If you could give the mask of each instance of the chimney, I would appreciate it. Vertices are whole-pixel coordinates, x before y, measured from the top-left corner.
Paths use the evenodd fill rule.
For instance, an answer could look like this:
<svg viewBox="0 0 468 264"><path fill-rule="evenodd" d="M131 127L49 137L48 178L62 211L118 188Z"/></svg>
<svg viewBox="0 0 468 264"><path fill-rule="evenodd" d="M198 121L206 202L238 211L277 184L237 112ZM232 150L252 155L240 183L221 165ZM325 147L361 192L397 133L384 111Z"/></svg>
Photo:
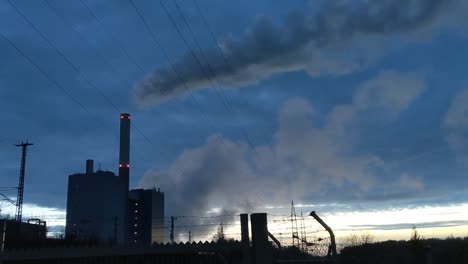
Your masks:
<svg viewBox="0 0 468 264"><path fill-rule="evenodd" d="M127 113L122 113L120 116L120 141L119 164L119 176L123 178L126 185L127 191L129 188L129 181L130 159L130 122L131 116Z"/></svg>
<svg viewBox="0 0 468 264"><path fill-rule="evenodd" d="M94 171L94 165L93 160L89 159L87 160L86 161L86 174L89 175L93 173Z"/></svg>

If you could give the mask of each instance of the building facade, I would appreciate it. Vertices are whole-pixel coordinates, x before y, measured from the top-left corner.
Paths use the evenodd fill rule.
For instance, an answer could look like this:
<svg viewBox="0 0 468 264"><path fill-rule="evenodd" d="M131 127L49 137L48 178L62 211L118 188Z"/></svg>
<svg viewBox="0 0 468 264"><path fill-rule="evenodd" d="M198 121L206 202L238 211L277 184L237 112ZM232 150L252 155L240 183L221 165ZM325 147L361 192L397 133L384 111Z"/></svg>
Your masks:
<svg viewBox="0 0 468 264"><path fill-rule="evenodd" d="M159 190L153 189L138 189L129 191L129 244L135 247L145 247L150 246L154 243L159 243L163 241L164 233L164 193Z"/></svg>
<svg viewBox="0 0 468 264"><path fill-rule="evenodd" d="M98 171L94 172L92 169L92 161L87 160L87 172L83 174L74 174L69 176L68 181L67 209L65 237L85 241L97 241L103 243L109 243L124 244L126 236L125 221L126 216L125 212L127 192L124 180L113 173L108 171Z"/></svg>

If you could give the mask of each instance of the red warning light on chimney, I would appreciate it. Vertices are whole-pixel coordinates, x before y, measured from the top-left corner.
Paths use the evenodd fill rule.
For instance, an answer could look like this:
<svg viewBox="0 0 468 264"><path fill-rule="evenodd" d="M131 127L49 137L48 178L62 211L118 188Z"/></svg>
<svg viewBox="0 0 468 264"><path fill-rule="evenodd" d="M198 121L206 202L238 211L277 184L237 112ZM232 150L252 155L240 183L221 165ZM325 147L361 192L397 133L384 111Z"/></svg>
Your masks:
<svg viewBox="0 0 468 264"><path fill-rule="evenodd" d="M130 165L128 164L125 165L127 166L125 167L130 168Z"/></svg>
<svg viewBox="0 0 468 264"><path fill-rule="evenodd" d="M119 117L122 119L125 117L122 115Z"/></svg>
<svg viewBox="0 0 468 264"><path fill-rule="evenodd" d="M121 164L119 164L119 168L122 168L124 166Z"/></svg>

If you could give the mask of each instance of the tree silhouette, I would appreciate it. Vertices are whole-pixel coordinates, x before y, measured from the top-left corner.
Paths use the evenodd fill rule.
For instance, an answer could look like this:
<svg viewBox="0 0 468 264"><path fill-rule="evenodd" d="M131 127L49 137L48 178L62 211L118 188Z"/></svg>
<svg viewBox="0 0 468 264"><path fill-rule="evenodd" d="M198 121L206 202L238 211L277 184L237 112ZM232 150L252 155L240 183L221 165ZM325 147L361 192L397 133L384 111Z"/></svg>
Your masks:
<svg viewBox="0 0 468 264"><path fill-rule="evenodd" d="M224 233L224 230L222 222L218 227L217 232L213 237L213 241L217 242L217 243L221 242L225 242L226 241L226 237Z"/></svg>
<svg viewBox="0 0 468 264"><path fill-rule="evenodd" d="M375 237L372 233L368 232L362 232L358 234L354 233L346 237L342 240L342 243L344 247L350 247L363 245L367 244L371 244L375 242Z"/></svg>
<svg viewBox="0 0 468 264"><path fill-rule="evenodd" d="M410 240L411 241L413 241L415 243L419 242L421 239L421 237L418 232L416 228L416 226L413 226L411 235Z"/></svg>

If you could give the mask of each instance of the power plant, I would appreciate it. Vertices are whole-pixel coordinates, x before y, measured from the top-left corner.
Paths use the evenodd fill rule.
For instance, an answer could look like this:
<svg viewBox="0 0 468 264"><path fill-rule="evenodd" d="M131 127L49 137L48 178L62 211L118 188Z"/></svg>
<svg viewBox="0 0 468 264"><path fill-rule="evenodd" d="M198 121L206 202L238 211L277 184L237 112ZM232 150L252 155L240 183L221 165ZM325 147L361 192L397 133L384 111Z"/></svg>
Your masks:
<svg viewBox="0 0 468 264"><path fill-rule="evenodd" d="M76 173L68 176L68 183L65 236L55 239L46 237L47 229L46 222L36 218L29 219L27 223L21 222L21 208L25 171L26 149L32 143L24 143L17 145L22 147L22 159L20 173L20 195L17 204L20 217L14 220L0 219L0 263L161 263L221 263L252 264L275 263L274 258L279 259L278 263L288 261L290 257L295 261L298 256L312 256L310 252L316 253L321 247L320 240L328 249L326 258L319 258L320 262L334 260L337 254L334 233L313 211L310 215L330 233L330 246L325 239L307 240L304 226L299 235L292 218L297 221L293 203L290 221L281 215L271 215L280 218L272 221L292 222L293 247L283 250L282 233L272 234L268 228L268 213L251 213L249 229L249 214L208 216L171 216L170 227L165 227L165 195L159 188L129 190L131 161L130 150L131 114L124 113L120 115L120 144L118 170L118 175L111 171L95 170L93 160L87 159L84 173ZM188 243L176 242L174 238L175 221L178 217L192 219L190 224L179 225L180 228L188 228ZM240 240L226 239L222 220L240 216L240 224L228 220L230 226L239 226ZM192 230L203 226L196 236L203 237L204 227L218 227L218 231L211 242L192 241ZM165 228L170 228L170 243L163 244ZM182 239L179 231L177 240ZM302 263L313 263L298 261Z"/></svg>
<svg viewBox="0 0 468 264"><path fill-rule="evenodd" d="M164 193L155 189L146 189L129 190L130 174L130 143L131 115L123 112L120 116L120 146L118 170L118 177L114 172L100 170L94 171L94 160L86 160L86 173L73 174L68 177L67 210L65 235L67 239L74 239L82 241L94 241L98 242L139 247L149 246L154 243L162 242L164 226Z"/></svg>

